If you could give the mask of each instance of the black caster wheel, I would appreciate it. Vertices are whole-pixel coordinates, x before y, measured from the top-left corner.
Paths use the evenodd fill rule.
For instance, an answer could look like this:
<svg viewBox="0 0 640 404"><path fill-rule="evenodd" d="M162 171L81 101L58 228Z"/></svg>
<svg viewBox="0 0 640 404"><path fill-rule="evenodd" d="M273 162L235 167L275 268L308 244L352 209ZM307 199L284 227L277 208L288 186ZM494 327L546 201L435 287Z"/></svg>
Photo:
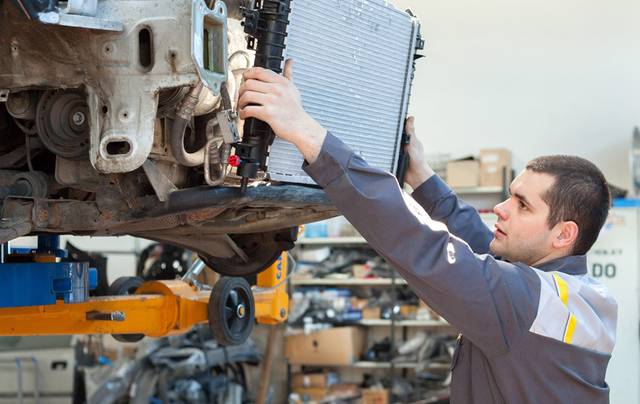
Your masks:
<svg viewBox="0 0 640 404"><path fill-rule="evenodd" d="M142 278L138 277L132 277L129 276L117 278L109 287L109 295L118 296L133 295L137 289L144 282ZM112 334L113 338L120 342L124 342L131 343L140 341L144 338L144 334Z"/></svg>
<svg viewBox="0 0 640 404"><path fill-rule="evenodd" d="M244 278L232 277L221 277L213 287L208 304L208 316L209 326L215 339L219 344L224 346L233 345L238 345L246 341L253 329L255 310L253 295L249 284Z"/></svg>

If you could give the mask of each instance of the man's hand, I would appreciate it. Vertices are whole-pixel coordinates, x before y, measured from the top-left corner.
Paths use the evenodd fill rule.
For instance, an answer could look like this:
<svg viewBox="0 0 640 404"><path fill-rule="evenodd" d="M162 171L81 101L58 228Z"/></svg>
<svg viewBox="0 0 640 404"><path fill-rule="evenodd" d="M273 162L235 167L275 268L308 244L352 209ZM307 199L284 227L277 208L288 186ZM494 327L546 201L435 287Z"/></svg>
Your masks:
<svg viewBox="0 0 640 404"><path fill-rule="evenodd" d="M256 118L269 124L277 136L292 143L298 148L309 163L314 162L319 154L327 131L303 110L299 92L293 83L293 60L289 59L285 62L284 76L263 68L251 68L244 73L244 82L239 90L238 108L241 119Z"/></svg>
<svg viewBox="0 0 640 404"><path fill-rule="evenodd" d="M410 143L404 147L409 156L409 165L405 174L405 182L409 184L414 190L417 188L428 179L435 174L431 168L426 162L424 150L422 143L418 140L415 134L414 121L414 116L409 116L406 121L405 128L406 133L410 136Z"/></svg>

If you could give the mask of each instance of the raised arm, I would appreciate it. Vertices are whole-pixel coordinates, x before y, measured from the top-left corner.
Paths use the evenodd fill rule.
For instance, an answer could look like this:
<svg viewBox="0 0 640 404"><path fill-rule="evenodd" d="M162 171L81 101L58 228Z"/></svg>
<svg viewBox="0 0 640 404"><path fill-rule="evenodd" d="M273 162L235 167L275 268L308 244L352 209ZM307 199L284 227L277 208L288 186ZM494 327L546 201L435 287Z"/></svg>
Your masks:
<svg viewBox="0 0 640 404"><path fill-rule="evenodd" d="M475 253L488 253L490 243L493 237L492 231L484 224L475 208L462 201L433 171L426 160L423 146L416 136L413 117L409 117L405 125L406 134L410 136L410 142L405 148L410 158L405 180L414 190L412 196L433 219L445 223L451 233L467 242Z"/></svg>

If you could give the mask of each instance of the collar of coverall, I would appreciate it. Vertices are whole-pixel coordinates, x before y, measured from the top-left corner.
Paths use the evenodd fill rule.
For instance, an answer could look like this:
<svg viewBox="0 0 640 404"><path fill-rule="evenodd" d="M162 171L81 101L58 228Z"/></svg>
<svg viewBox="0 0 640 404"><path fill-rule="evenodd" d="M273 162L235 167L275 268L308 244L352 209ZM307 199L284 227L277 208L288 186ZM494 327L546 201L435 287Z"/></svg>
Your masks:
<svg viewBox="0 0 640 404"><path fill-rule="evenodd" d="M573 255L559 258L537 265L536 268L546 272L557 271L573 275L583 275L587 273L587 260L586 255Z"/></svg>

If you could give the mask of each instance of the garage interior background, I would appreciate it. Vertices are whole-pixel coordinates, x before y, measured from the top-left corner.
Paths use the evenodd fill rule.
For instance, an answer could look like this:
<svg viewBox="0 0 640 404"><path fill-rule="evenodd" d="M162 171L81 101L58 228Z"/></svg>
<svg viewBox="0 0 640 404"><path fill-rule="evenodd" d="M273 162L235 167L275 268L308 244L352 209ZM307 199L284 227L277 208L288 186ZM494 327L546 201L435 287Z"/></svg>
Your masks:
<svg viewBox="0 0 640 404"><path fill-rule="evenodd" d="M640 123L640 53L638 49L640 34L640 2L633 0L615 0L608 2L568 0L532 2L498 0L445 2L414 0L393 0L397 8L410 8L421 19L423 36L426 41L425 58L417 63L409 114L416 115L416 130L428 153L444 153L453 158L477 153L481 148L506 147L512 151L514 169L521 170L529 159L542 154L577 154L597 163L611 183L626 189L631 189L629 158L632 128ZM109 282L120 276L134 275L136 255L149 242L128 237L117 238L78 238L73 240L79 247L96 252L109 252ZM282 381L287 375L271 376L274 382ZM255 338L264 338L264 330L257 330ZM282 367L275 366L274 372L282 372ZM24 241L25 245L33 244L33 239Z"/></svg>

